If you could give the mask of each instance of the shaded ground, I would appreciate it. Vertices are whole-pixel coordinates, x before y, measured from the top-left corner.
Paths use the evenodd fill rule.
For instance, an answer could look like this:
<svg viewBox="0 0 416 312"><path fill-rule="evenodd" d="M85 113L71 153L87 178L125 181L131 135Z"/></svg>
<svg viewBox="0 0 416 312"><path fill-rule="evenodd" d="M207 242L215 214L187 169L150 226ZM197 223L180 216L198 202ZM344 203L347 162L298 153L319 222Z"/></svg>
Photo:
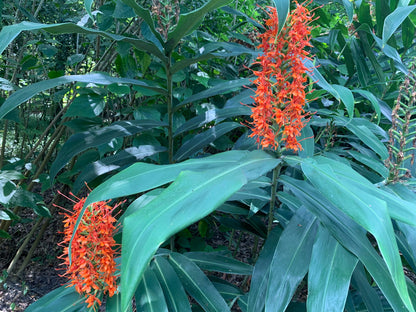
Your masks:
<svg viewBox="0 0 416 312"><path fill-rule="evenodd" d="M58 233L61 229L61 218L59 217L50 223L45 233L42 237L40 245L35 251L31 260L20 276L11 275L7 278L6 283L0 286L0 312L13 311L23 311L33 302L47 293L65 283L66 279L59 276L60 272L55 269L59 267L60 262L57 258L61 251L57 244L61 237ZM23 224L19 224L9 229L12 239L0 241L0 270L4 274L22 242L32 227ZM27 250L25 250L16 265L13 272L17 272L20 268L27 254ZM27 215L23 217L30 218L34 216ZM29 249L32 243L30 243L27 249Z"/></svg>

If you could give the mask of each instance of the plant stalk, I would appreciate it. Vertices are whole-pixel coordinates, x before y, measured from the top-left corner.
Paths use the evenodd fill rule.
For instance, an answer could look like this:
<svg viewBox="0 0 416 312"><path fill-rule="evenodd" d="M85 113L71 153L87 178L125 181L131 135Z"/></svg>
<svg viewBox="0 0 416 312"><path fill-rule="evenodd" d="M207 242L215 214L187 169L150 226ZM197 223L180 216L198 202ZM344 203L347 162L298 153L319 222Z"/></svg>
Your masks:
<svg viewBox="0 0 416 312"><path fill-rule="evenodd" d="M6 119L4 123L3 133L1 149L0 160L0 170L3 166L3 163L5 155L6 142L7 138L8 126L8 120Z"/></svg>
<svg viewBox="0 0 416 312"><path fill-rule="evenodd" d="M172 164L173 162L173 94L172 96L173 84L171 70L171 63L172 59L170 53L168 56L168 61L166 65L167 88L167 102L168 124L168 147L169 163Z"/></svg>
<svg viewBox="0 0 416 312"><path fill-rule="evenodd" d="M279 178L282 165L279 163L273 170L273 175L271 189L271 196L269 212L268 219L268 223L267 232L269 236L270 231L271 233L274 217L274 207L276 203L276 196L277 190L278 178Z"/></svg>

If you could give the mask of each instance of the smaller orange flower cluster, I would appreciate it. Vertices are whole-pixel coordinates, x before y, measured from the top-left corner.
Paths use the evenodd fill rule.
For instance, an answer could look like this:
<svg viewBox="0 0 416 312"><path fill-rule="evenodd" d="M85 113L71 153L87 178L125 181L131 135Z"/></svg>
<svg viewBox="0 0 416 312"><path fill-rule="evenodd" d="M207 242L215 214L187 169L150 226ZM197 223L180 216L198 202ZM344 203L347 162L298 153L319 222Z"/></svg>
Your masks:
<svg viewBox="0 0 416 312"><path fill-rule="evenodd" d="M66 273L62 275L68 277L70 281L68 287L75 286L76 291L82 295L85 295L88 308L101 303L99 296L107 292L111 296L117 291L116 278L116 266L115 257L120 253L116 249L116 244L113 238L116 228L115 224L116 220L111 214L114 209L105 202L97 202L87 207L76 232L71 247L71 264L69 257L69 243L73 234L76 222L84 205L86 198L77 198L71 193L78 201L71 200L75 203L73 208L73 212L64 213L65 218L64 223L64 239L59 245L64 247L63 255L59 257L64 260L64 264L66 267Z"/></svg>
<svg viewBox="0 0 416 312"><path fill-rule="evenodd" d="M271 147L276 149L280 145L279 137L286 147L295 151L303 149L297 139L306 122L304 118L308 115L303 113L306 100L305 84L307 80L305 73L309 70L302 61L309 58L309 53L304 49L310 45L310 34L312 27L309 25L313 17L305 5L296 3L296 7L287 18L287 23L278 34L278 17L276 8L270 7L269 19L265 22L266 30L260 37L262 41L258 48L264 52L254 64L258 64L263 68L259 71L253 71L257 77L253 82L257 87L255 94L255 105L252 109L252 118L251 127L253 132L250 136L255 136L263 148Z"/></svg>

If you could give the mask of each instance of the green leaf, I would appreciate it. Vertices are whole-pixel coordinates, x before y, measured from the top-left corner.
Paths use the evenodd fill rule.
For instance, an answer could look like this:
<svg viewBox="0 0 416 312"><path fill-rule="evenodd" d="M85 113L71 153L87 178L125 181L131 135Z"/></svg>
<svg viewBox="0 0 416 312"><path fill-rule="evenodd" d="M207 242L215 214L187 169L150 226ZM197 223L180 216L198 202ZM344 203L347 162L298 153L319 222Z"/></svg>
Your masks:
<svg viewBox="0 0 416 312"><path fill-rule="evenodd" d="M167 257L181 280L186 290L198 303L205 311L217 312L218 311L230 311L230 309L225 301L211 282L201 270L198 266L185 256L175 252L173 252Z"/></svg>
<svg viewBox="0 0 416 312"><path fill-rule="evenodd" d="M176 62L171 68L171 74L175 73L193 64L204 61L214 58L225 58L234 56L238 56L242 54L249 54L253 56L253 57L257 57L259 53L258 51L250 49L242 45L236 43L228 42L210 42L199 49L200 54L192 58L185 58Z"/></svg>
<svg viewBox="0 0 416 312"><path fill-rule="evenodd" d="M400 56L397 50L391 46L386 43L383 43L381 39L376 36L368 27L368 25L361 25L360 27L364 26L364 28L367 32L367 33L371 34L373 38L376 42L379 47L385 55L392 59L395 63L396 67L405 74L407 75L408 71L407 67L403 64Z"/></svg>
<svg viewBox="0 0 416 312"><path fill-rule="evenodd" d="M332 167L319 156L313 159L309 158L305 159L301 165L303 172L315 187L329 200L339 209L348 215L356 222L373 234L377 241L381 252L389 270L393 280L402 298L409 310L414 310L408 294L401 263L397 244L394 238L395 237L386 202L373 195L363 191L362 184L351 182L336 175ZM337 163L339 167L345 167L342 169L354 171L341 163ZM327 185L331 185L330 189Z"/></svg>
<svg viewBox="0 0 416 312"><path fill-rule="evenodd" d="M387 159L388 157L388 151L386 147L369 128L369 124L374 125L367 121L362 120L364 119L354 118L347 121L346 119L341 117L337 117L337 124L345 126L348 130L355 134L358 138L375 152L379 155L382 160Z"/></svg>
<svg viewBox="0 0 416 312"><path fill-rule="evenodd" d="M175 134L174 132L174 137L180 134L194 129L199 128L212 121L216 120L218 121L226 118L240 116L250 116L252 112L249 106L240 105L239 107L234 107L219 109L210 109L189 120L176 129Z"/></svg>
<svg viewBox="0 0 416 312"><path fill-rule="evenodd" d="M270 267L269 277L267 287L265 307L267 311L284 311L289 304L299 284L307 272L311 255L313 242L314 242L316 233L316 217L304 208L300 208L292 218L282 233L273 255Z"/></svg>
<svg viewBox="0 0 416 312"><path fill-rule="evenodd" d="M144 8L138 4L135 0L120 0L132 8L136 14L144 20L149 27L152 32L162 45L164 41L159 32L155 29L154 22L152 18L149 10Z"/></svg>
<svg viewBox="0 0 416 312"><path fill-rule="evenodd" d="M396 222L400 230L396 230L396 239L398 243L399 249L406 261L410 266L414 270L416 270L416 254L415 243L414 239L416 235L415 228L400 222Z"/></svg>
<svg viewBox="0 0 416 312"><path fill-rule="evenodd" d="M299 156L303 158L310 157L314 155L315 144L314 139L314 134L312 129L310 126L306 125L303 129L302 127L300 138L298 139L303 149L299 151Z"/></svg>
<svg viewBox="0 0 416 312"><path fill-rule="evenodd" d="M255 179L269 171L276 166L279 161L262 152L257 151L248 154L237 163L233 163L215 168L193 172L185 170L181 172L174 182L157 197L144 207L124 218L123 233L121 282L123 291L123 307L126 307L131 298L150 259L160 245L172 235L209 214L222 204L225 200L250 180Z"/></svg>
<svg viewBox="0 0 416 312"><path fill-rule="evenodd" d="M375 53L374 52L374 47L370 44L369 39L369 38L366 33L361 30L357 32L360 39L361 45L365 54L369 59L374 69L378 79L380 83L382 83L386 80L384 72L384 70L378 60Z"/></svg>
<svg viewBox="0 0 416 312"><path fill-rule="evenodd" d="M353 118L354 114L354 97L351 91L347 88L343 86L334 84L331 86L336 90L340 97L347 110L349 118Z"/></svg>
<svg viewBox="0 0 416 312"><path fill-rule="evenodd" d="M314 244L309 268L308 279L308 287L307 310L312 312L331 311L343 311L347 297L350 284L350 280L355 267L358 261L356 257L344 248L324 227L320 226L318 231L317 238Z"/></svg>
<svg viewBox="0 0 416 312"><path fill-rule="evenodd" d="M97 177L121 168L144 158L166 150L166 147L147 145L141 145L138 147L133 147L125 149L121 151L116 154L102 159L88 164L83 168L82 172L78 175L76 180L73 186L73 192L76 193L87 183L94 180Z"/></svg>
<svg viewBox="0 0 416 312"><path fill-rule="evenodd" d="M387 203L390 216L395 219L416 227L416 212L414 208L416 200L409 198L405 200L387 191L383 188L377 187L346 165L330 159L322 157L318 159L323 163L328 163L331 167L339 179L349 181L348 183L359 186L362 191L371 195ZM386 190L392 189L390 187Z"/></svg>
<svg viewBox="0 0 416 312"><path fill-rule="evenodd" d="M384 21L386 17L390 12L389 1L387 0L376 0L375 3L375 11L376 19L377 31L376 35L380 37L381 36L382 36Z"/></svg>
<svg viewBox="0 0 416 312"><path fill-rule="evenodd" d="M230 301L234 300L244 294L241 290L232 284L221 279L217 278L211 276L210 279L213 283L213 284L218 291L224 298L225 300Z"/></svg>
<svg viewBox="0 0 416 312"><path fill-rule="evenodd" d="M181 282L178 276L175 271L167 260L163 257L155 257L151 267L153 271L157 277L163 290L164 295L167 303L169 312L191 312L191 310L187 295Z"/></svg>
<svg viewBox="0 0 416 312"><path fill-rule="evenodd" d="M352 277L352 284L359 292L369 312L373 312L384 311L381 301L378 294L374 288L370 286L369 282L366 275L364 268L361 263L359 263Z"/></svg>
<svg viewBox="0 0 416 312"><path fill-rule="evenodd" d="M357 256L357 257L366 267L366 268L380 288L395 311L404 311L406 308L396 287L392 280L391 276L386 264L373 247L366 236L366 231L340 210L335 207L325 198L311 185L307 182L293 179L283 175L279 180L284 183L309 210L318 217L320 221L343 246Z"/></svg>
<svg viewBox="0 0 416 312"><path fill-rule="evenodd" d="M178 22L174 30L169 32L167 40L165 47L166 52L169 53L173 51L182 38L190 33L194 30L201 24L204 17L208 12L215 10L231 2L231 0L211 0L206 2L199 8L191 12L184 14L180 14Z"/></svg>
<svg viewBox="0 0 416 312"><path fill-rule="evenodd" d="M198 267L205 271L213 271L225 273L230 274L251 275L254 268L250 265L242 262L227 256L221 254L217 252L189 252L184 254L187 258L194 262Z"/></svg>
<svg viewBox="0 0 416 312"><path fill-rule="evenodd" d="M13 237L8 233L5 231L0 229L0 238L9 239Z"/></svg>
<svg viewBox="0 0 416 312"><path fill-rule="evenodd" d="M309 211L301 207L292 218L282 233L274 252L273 258L271 262L265 301L265 311L284 311L289 304L299 283L301 282L308 270L313 244L316 234L316 217L312 215Z"/></svg>
<svg viewBox="0 0 416 312"><path fill-rule="evenodd" d="M168 312L168 309L163 291L161 286L154 272L148 267L144 272L142 278L135 294L136 308L137 312Z"/></svg>
<svg viewBox="0 0 416 312"><path fill-rule="evenodd" d="M74 134L67 140L59 152L50 169L50 176L52 180L71 158L83 151L93 147L97 147L110 141L115 138L129 136L144 131L157 127L165 126L165 124L159 121L139 120L134 120L130 121L121 121L115 122L109 126L101 128Z"/></svg>
<svg viewBox="0 0 416 312"><path fill-rule="evenodd" d="M251 154L246 151L229 151L204 158L188 160L177 164L169 165L156 165L144 163L137 163L115 175L100 185L90 193L85 204L87 206L94 202L96 202L139 193L158 187L171 182L178 176L181 171L186 170L203 170L207 168L216 168L230 165L237 164ZM252 152L259 156L264 152Z"/></svg>
<svg viewBox="0 0 416 312"><path fill-rule="evenodd" d="M121 307L121 294L119 293L117 293L110 297L107 297L106 302L105 311L108 312L122 312ZM124 312L132 312L133 310L133 308L131 304L130 305L126 311Z"/></svg>
<svg viewBox="0 0 416 312"><path fill-rule="evenodd" d="M241 201L249 199L255 199L259 200L265 204L266 202L270 202L270 192L269 192L254 185L247 184L246 186L245 186L237 192L232 196L231 196L229 200L232 201L232 200L237 201Z"/></svg>
<svg viewBox="0 0 416 312"><path fill-rule="evenodd" d="M37 203L41 201L43 197L38 194L25 190L21 188L18 188L11 199L9 203L10 206L15 207L19 206L34 209L36 212L37 207ZM50 216L49 210L47 213L49 215L42 215L45 216Z"/></svg>
<svg viewBox="0 0 416 312"><path fill-rule="evenodd" d="M0 220L11 220L10 216L4 211L2 210L0 210Z"/></svg>
<svg viewBox="0 0 416 312"><path fill-rule="evenodd" d="M347 14L349 22L351 23L353 21L354 7L352 2L348 0L342 0L343 4Z"/></svg>
<svg viewBox="0 0 416 312"><path fill-rule="evenodd" d="M210 97L221 94L226 94L234 91L239 88L243 86L250 85L252 84L250 78L245 78L241 79L233 80L221 83L211 88L198 93L191 96L186 99L177 105L174 109L177 109L186 104Z"/></svg>
<svg viewBox="0 0 416 312"><path fill-rule="evenodd" d="M247 301L248 297L247 294L243 296L240 296L238 299L238 305L243 312L247 312L248 311L247 308Z"/></svg>
<svg viewBox="0 0 416 312"><path fill-rule="evenodd" d="M413 12L416 7L416 5L410 5L412 6L398 7L391 13L385 18L384 23L382 38L382 45L384 46L397 29L399 27L409 14Z"/></svg>
<svg viewBox="0 0 416 312"><path fill-rule="evenodd" d="M232 130L242 126L241 124L233 122L224 122L212 127L205 131L196 135L192 138L184 143L179 149L174 156L174 161L180 161L192 156L194 154L226 133L230 132Z"/></svg>
<svg viewBox="0 0 416 312"><path fill-rule="evenodd" d="M275 227L269 234L258 259L256 262L254 269L250 286L250 290L248 294L247 304L246 302L248 312L254 312L263 311L265 303L265 299L269 277L270 267L272 259L273 259L274 251L278 243L281 234L281 230L279 227Z"/></svg>
<svg viewBox="0 0 416 312"><path fill-rule="evenodd" d="M373 93L370 92L365 90L357 89L355 89L351 92L358 93L369 100L373 106L374 109L377 115L376 116L377 120L377 124L379 123L381 118L381 114L380 105L378 100Z"/></svg>
<svg viewBox="0 0 416 312"><path fill-rule="evenodd" d="M64 117L70 117L77 116L93 118L101 114L104 109L105 105L105 101L104 97L96 94L83 94L75 98L64 115Z"/></svg>
<svg viewBox="0 0 416 312"><path fill-rule="evenodd" d="M364 53L358 41L355 37L351 37L350 40L350 47L353 58L353 60L356 66L359 81L362 86L365 87L367 86L370 79L370 72L364 57L363 58Z"/></svg>
<svg viewBox="0 0 416 312"><path fill-rule="evenodd" d="M303 61L306 67L310 69L307 73L312 81L325 90L334 96L336 99L341 100L340 94L338 92L332 85L327 82L327 81L312 62L311 60L307 59L303 60Z"/></svg>
<svg viewBox="0 0 416 312"><path fill-rule="evenodd" d="M368 156L358 152L354 151L348 151L348 155L349 154L355 159L381 175L382 177L387 178L388 174L388 170L380 160L373 158L375 157Z"/></svg>
<svg viewBox="0 0 416 312"><path fill-rule="evenodd" d="M27 22L23 22L18 24L3 27L0 33L0 55L4 50L22 31L30 31L42 29L54 34L73 33L100 35L116 41L127 42L131 44L138 49L154 55L164 62L166 62L167 58L156 45L150 42L138 39L113 34L98 30L88 28L71 23L45 24Z"/></svg>
<svg viewBox="0 0 416 312"><path fill-rule="evenodd" d="M285 23L290 9L290 0L273 0L275 6L278 14L278 33L280 33L280 32L284 26Z"/></svg>
<svg viewBox="0 0 416 312"><path fill-rule="evenodd" d="M84 6L88 14L91 18L93 20L94 20L91 10L93 2L93 0L84 0Z"/></svg>
<svg viewBox="0 0 416 312"><path fill-rule="evenodd" d="M10 96L6 100L0 107L0 119L4 117L8 113L21 104L30 99L37 94L41 92L58 86L64 84L74 82L94 83L104 85L109 85L113 83L127 83L144 87L158 92L162 94L166 94L165 90L157 87L152 87L141 81L132 79L112 77L104 74L96 73L92 73L92 74L64 76L34 83L15 92Z"/></svg>
<svg viewBox="0 0 416 312"><path fill-rule="evenodd" d="M62 286L50 292L29 306L25 311L30 312L60 311L61 312L70 312L87 311L86 307L85 298L81 296L76 292L74 287L67 288L66 286Z"/></svg>

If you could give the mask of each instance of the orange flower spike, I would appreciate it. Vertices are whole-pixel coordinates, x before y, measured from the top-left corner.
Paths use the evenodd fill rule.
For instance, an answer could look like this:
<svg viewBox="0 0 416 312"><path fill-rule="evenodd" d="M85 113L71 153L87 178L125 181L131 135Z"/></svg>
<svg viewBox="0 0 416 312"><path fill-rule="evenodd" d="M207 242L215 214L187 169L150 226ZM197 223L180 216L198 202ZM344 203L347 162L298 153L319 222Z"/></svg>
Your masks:
<svg viewBox="0 0 416 312"><path fill-rule="evenodd" d="M312 28L309 24L314 18L306 6L296 3L296 8L288 16L286 24L278 35L278 16L275 8L269 6L268 18L265 22L266 31L260 35L261 43L258 47L263 53L254 64L259 64L263 70L252 72L258 77L253 82L257 87L254 98L256 103L252 110L252 120L251 124L252 132L251 137L257 137L257 141L264 148L271 147L276 149L280 145L279 141L285 143L286 147L295 151L302 148L297 139L306 122L302 121L308 114L304 114L304 107L307 103L306 99L305 84L307 80L305 73L310 70L303 64L303 60L308 59L310 54L304 49L310 46L310 33Z"/></svg>
<svg viewBox="0 0 416 312"><path fill-rule="evenodd" d="M110 297L115 294L117 290L116 277L116 266L115 257L120 253L113 238L116 228L115 224L116 220L111 214L114 209L105 202L101 202L95 203L87 207L73 239L71 248L72 254L72 261L71 266L68 257L69 250L68 246L78 218L85 202L85 198L77 199L74 206L74 213L64 213L65 218L64 223L64 239L59 245L64 246L63 255L59 257L64 260L66 271L64 275L70 279L69 286L75 286L76 291L86 297L86 302L90 308L96 304L100 305L101 301L96 297L101 293L103 294L108 293Z"/></svg>

